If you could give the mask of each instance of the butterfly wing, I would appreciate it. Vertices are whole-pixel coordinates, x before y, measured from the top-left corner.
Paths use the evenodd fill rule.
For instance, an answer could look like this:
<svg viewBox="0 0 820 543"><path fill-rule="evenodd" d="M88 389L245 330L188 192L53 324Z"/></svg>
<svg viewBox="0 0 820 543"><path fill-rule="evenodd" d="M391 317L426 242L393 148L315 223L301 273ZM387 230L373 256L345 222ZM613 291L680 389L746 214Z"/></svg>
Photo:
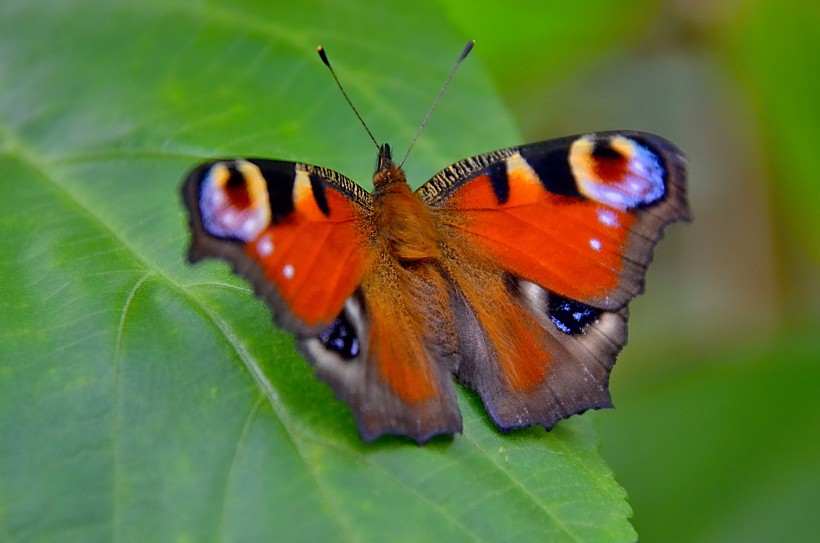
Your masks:
<svg viewBox="0 0 820 543"><path fill-rule="evenodd" d="M664 225L689 218L685 192L685 158L672 144L654 135L634 132L604 132L538 143L469 158L441 171L416 192L435 211L447 246L446 270L460 293L452 300L458 317L462 361L456 376L479 392L496 424L504 430L538 423L547 427L574 413L610 405L608 379L615 357L626 341L627 302L642 291L645 272Z"/></svg>
<svg viewBox="0 0 820 543"><path fill-rule="evenodd" d="M686 199L684 157L672 144L656 136L632 132L606 132L549 141L478 156L459 162L440 172L417 192L428 205L441 211L447 225L470 234L471 242L515 275L548 287L566 297L601 308L617 310L642 291L645 271L664 225L675 220L687 220L689 215Z"/></svg>
<svg viewBox="0 0 820 543"><path fill-rule="evenodd" d="M189 211L192 236L189 259L192 263L206 257L219 257L228 261L236 271L252 284L258 296L270 304L281 327L298 334L315 334L328 327L342 311L346 301L360 284L368 266L363 220L372 204L371 196L348 178L329 170L291 162L249 159L215 161L201 165L190 173L183 187L183 198Z"/></svg>
<svg viewBox="0 0 820 543"><path fill-rule="evenodd" d="M192 262L205 257L224 258L255 287L256 293L272 307L278 324L296 335L298 348L314 366L317 373L352 410L363 438L370 441L385 433L406 435L421 443L438 434L460 432L461 422L451 377L456 365L456 341L454 332L449 336L438 333L443 328L454 330L446 309L450 301L446 285L433 271L411 274L392 264L375 237L371 195L337 172L309 165L269 160L240 159L212 161L191 171L182 190L193 234L189 257ZM420 323L432 323L432 329L423 328ZM419 297L430 301L426 304L417 304Z"/></svg>

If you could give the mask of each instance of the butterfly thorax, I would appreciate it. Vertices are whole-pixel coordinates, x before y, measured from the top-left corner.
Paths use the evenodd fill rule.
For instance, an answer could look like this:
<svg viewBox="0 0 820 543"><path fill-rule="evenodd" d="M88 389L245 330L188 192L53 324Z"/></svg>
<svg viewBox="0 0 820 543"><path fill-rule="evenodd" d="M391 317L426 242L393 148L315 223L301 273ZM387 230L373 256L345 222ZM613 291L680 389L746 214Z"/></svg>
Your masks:
<svg viewBox="0 0 820 543"><path fill-rule="evenodd" d="M407 263L421 260L436 259L440 257L438 234L434 219L429 209L411 190L406 180L405 174L401 168L392 162L389 146L385 145L380 148L378 164L378 169L374 176L374 196L373 217L380 240L386 244L386 250L399 262Z"/></svg>

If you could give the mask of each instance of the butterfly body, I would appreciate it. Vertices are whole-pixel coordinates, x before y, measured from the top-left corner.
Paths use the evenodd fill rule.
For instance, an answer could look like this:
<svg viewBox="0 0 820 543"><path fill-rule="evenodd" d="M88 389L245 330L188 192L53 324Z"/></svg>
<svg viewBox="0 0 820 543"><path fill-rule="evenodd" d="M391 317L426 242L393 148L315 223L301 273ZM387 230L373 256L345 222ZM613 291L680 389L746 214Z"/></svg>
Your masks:
<svg viewBox="0 0 820 543"><path fill-rule="evenodd" d="M304 164L264 160L230 159L211 162L192 171L183 190L193 232L190 260L212 255L228 260L272 307L279 325L295 334L300 350L354 413L361 435L368 441L386 433L406 435L423 444L433 436L462 430L452 377L478 391L494 423L504 431L533 424L549 428L563 418L589 409L611 406L607 380L615 357L626 341L627 303L642 290L645 269L665 223L688 218L682 154L672 145L653 135L629 132L609 132L572 137L478 155L447 167L413 193L402 170L393 163L388 145L381 146L372 195L335 171Z"/></svg>

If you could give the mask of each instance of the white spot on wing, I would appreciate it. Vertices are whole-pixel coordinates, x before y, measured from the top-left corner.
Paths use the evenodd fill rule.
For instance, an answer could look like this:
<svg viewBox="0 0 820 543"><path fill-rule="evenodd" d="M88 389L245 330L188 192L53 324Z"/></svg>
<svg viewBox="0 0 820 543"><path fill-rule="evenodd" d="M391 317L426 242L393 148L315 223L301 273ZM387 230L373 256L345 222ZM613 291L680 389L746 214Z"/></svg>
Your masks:
<svg viewBox="0 0 820 543"><path fill-rule="evenodd" d="M295 270L293 266L289 264L288 264L283 267L282 271L283 275L286 279L292 279L295 273Z"/></svg>
<svg viewBox="0 0 820 543"><path fill-rule="evenodd" d="M589 243L591 248L596 251L600 252L601 248L602 248L602 244L600 240L593 238L589 240Z"/></svg>
<svg viewBox="0 0 820 543"><path fill-rule="evenodd" d="M614 212L609 210L603 209L599 209L597 212L598 219L601 224L612 227L618 226L617 218Z"/></svg>
<svg viewBox="0 0 820 543"><path fill-rule="evenodd" d="M257 250L260 256L266 257L273 253L274 249L274 245L268 234L264 235L257 243Z"/></svg>

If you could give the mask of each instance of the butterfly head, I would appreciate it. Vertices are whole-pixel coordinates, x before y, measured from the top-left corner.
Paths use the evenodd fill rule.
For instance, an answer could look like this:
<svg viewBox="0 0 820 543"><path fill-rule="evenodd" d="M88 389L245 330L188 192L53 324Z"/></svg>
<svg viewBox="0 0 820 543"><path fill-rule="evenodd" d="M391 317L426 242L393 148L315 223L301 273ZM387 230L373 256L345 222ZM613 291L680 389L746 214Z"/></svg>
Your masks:
<svg viewBox="0 0 820 543"><path fill-rule="evenodd" d="M389 144L382 144L379 148L376 170L373 181L375 193L377 196L389 191L391 187L398 185L406 185L406 177L401 167L395 164L392 159L392 152Z"/></svg>
<svg viewBox="0 0 820 543"><path fill-rule="evenodd" d="M381 144L379 148L377 163L376 173L382 172L395 167L395 165L392 159L392 150L389 144Z"/></svg>

